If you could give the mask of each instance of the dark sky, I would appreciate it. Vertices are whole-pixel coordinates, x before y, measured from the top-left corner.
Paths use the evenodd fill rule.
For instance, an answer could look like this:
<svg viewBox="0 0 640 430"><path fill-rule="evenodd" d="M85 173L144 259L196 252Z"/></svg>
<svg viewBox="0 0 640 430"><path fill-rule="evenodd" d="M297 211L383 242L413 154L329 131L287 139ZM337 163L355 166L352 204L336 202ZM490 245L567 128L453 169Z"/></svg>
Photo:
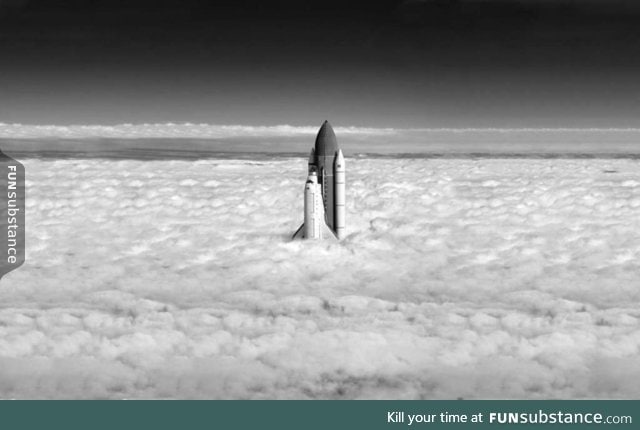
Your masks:
<svg viewBox="0 0 640 430"><path fill-rule="evenodd" d="M0 0L0 122L47 124L100 124L152 122L202 122L218 124L320 124L326 117L337 125L412 127L640 127L640 10L633 1L480 1L400 1L232 0L221 2L198 0Z"/></svg>

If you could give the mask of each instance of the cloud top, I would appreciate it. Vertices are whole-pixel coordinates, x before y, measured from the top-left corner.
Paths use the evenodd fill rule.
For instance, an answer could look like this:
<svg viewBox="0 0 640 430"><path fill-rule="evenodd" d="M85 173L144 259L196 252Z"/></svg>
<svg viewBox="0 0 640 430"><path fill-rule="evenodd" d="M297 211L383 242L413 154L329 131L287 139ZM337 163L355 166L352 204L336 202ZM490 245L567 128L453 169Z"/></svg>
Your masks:
<svg viewBox="0 0 640 430"><path fill-rule="evenodd" d="M27 160L27 263L0 282L0 397L7 398L459 398L639 398L640 350L640 176L636 160L547 160L347 158L347 238L339 243L288 240L302 220L302 193L307 161L298 157L272 160L209 159L196 161L78 160Z"/></svg>

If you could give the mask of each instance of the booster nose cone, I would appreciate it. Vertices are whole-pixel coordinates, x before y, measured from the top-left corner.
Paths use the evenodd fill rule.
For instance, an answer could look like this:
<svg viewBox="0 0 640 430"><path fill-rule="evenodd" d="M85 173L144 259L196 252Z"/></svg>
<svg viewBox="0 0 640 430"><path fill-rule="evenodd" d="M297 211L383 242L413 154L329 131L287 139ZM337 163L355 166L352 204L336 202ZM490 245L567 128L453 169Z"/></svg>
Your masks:
<svg viewBox="0 0 640 430"><path fill-rule="evenodd" d="M315 143L315 155L320 157L325 156L334 156L338 148L337 141L335 134L332 127L329 122L325 120L320 129L317 135Z"/></svg>

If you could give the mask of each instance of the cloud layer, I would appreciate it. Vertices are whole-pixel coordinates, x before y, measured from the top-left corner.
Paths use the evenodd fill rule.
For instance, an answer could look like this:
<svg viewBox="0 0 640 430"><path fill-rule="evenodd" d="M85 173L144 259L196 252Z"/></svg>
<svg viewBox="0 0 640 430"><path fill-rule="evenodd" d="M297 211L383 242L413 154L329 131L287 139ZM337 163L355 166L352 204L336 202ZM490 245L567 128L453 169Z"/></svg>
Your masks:
<svg viewBox="0 0 640 430"><path fill-rule="evenodd" d="M305 160L294 158L274 161L226 160L181 161L27 160L27 263L0 282L0 398L638 398L640 341L640 173L634 160L502 160L348 159L348 237L341 243L288 240L301 221Z"/></svg>
<svg viewBox="0 0 640 430"><path fill-rule="evenodd" d="M133 139L138 138L216 138L249 137L295 136L316 135L319 126L295 126L287 125L265 126L194 124L189 123L123 124L109 126L105 125L71 125L67 126L53 125L36 125L8 124L0 123L0 138L49 138L72 139L103 138ZM341 134L352 135L386 135L393 134L395 130L388 128L342 127L336 127L336 131Z"/></svg>
<svg viewBox="0 0 640 430"><path fill-rule="evenodd" d="M149 154L160 149L173 152L203 152L286 153L308 151L319 126L294 126L288 125L266 126L191 124L125 124L109 126L95 125L74 125L68 126L5 124L0 123L0 137L3 150L26 156L36 155L49 151L86 154L125 151ZM431 128L413 129L352 127L334 127L347 155L359 153L378 154L420 153L453 154L483 153L488 154L536 154L611 155L640 156L640 129L632 128L583 129L561 128L556 129L512 128Z"/></svg>

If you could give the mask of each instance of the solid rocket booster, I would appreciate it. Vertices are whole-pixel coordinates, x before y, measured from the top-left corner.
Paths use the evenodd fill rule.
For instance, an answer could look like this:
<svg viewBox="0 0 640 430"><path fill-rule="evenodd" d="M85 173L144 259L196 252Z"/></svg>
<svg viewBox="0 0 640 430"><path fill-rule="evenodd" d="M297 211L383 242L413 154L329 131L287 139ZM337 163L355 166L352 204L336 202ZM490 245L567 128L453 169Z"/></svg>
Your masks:
<svg viewBox="0 0 640 430"><path fill-rule="evenodd" d="M315 172L311 172L305 186L304 199L304 222L303 226L304 230L304 237L312 239L322 239L322 232L321 228L324 221L324 214L321 190L317 182L317 176Z"/></svg>
<svg viewBox="0 0 640 430"><path fill-rule="evenodd" d="M345 167L344 158L341 150L339 150L335 160L335 166L334 170L335 174L335 229L338 239L344 238L345 232Z"/></svg>
<svg viewBox="0 0 640 430"><path fill-rule="evenodd" d="M345 216L345 176L346 172L343 152L338 148L336 136L330 124L326 120L322 125L316 138L315 145L311 151L308 164L309 174L305 187L304 200L305 204L304 223L294 234L293 238L323 238L323 230L328 231L324 236L329 237L344 238L346 229ZM319 219L319 228L317 228L317 219Z"/></svg>

